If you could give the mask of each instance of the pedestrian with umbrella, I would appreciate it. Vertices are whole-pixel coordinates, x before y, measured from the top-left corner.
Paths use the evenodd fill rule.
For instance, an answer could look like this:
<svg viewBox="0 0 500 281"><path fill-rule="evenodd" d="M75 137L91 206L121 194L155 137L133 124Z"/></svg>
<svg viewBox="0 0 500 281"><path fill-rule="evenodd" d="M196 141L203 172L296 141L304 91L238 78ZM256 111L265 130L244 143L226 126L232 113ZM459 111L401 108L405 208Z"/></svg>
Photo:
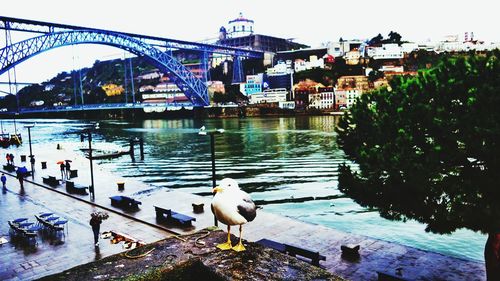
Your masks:
<svg viewBox="0 0 500 281"><path fill-rule="evenodd" d="M64 163L64 161L58 161L57 164L60 164L60 168L62 180L64 181L65 177L65 167L66 167Z"/></svg>
<svg viewBox="0 0 500 281"><path fill-rule="evenodd" d="M73 162L70 160L65 160L66 164L65 165L66 171L66 175L67 179L70 179L71 171L71 167L70 162Z"/></svg>
<svg viewBox="0 0 500 281"><path fill-rule="evenodd" d="M95 247L99 247L99 238L100 226L103 220L105 220L110 216L105 212L95 212L91 213L91 218L89 223L91 226L93 231L94 237L94 243Z"/></svg>
<svg viewBox="0 0 500 281"><path fill-rule="evenodd" d="M27 171L26 167L22 166L24 167L19 167L16 172L16 176L19 181L21 190L25 189L24 188L24 184L23 186L24 180L24 178L27 173Z"/></svg>

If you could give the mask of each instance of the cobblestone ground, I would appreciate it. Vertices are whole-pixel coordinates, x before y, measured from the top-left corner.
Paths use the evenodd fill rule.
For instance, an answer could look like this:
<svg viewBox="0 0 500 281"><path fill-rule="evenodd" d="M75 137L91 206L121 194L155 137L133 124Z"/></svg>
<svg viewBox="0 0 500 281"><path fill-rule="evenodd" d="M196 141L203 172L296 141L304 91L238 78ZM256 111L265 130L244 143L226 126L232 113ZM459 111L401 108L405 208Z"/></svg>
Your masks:
<svg viewBox="0 0 500 281"><path fill-rule="evenodd" d="M190 233L213 225L214 219L210 211L210 197L202 197L166 188L164 192L147 192L150 186L130 178L123 178L101 168L98 161L94 161L95 200L91 201L88 195L67 194L63 183L55 188L42 184L42 176L50 175L62 178L56 161L68 159L72 160L72 168L78 170L78 176L71 179L75 184L88 186L90 182L90 161L74 151L72 144L61 144L62 149L56 149L55 142L52 147L34 146L33 150L37 160L34 176L26 178L31 182L25 182L24 195L20 192L19 184L14 177L8 176L7 191L0 195L0 235L6 237L10 242L0 246L0 280L29 280L52 274L123 251L121 244L110 244L108 240L102 240L99 248L94 248L91 228L88 224L90 213L96 210L108 211L110 218L101 224L101 231L112 230L119 231L149 243L169 236L173 233ZM243 227L243 238L253 241L265 238L318 251L327 258L320 265L333 273L352 280L377 280L377 271L382 271L414 280L485 280L484 263L459 259L396 244L342 232L321 226L309 224L259 210L256 220ZM26 216L30 221L35 222L34 215L41 212L51 212L68 220L67 229L64 235L56 238L40 234L37 239L38 245L34 247L25 247L10 241L7 221ZM180 227L176 225L157 224L155 217L154 206L159 206L197 218L192 227ZM109 197L115 195L128 195L142 202L138 210L130 212L111 206ZM343 244L357 244L361 246L359 260L351 261L342 258L340 248ZM21 155L28 155L27 146L11 150L19 161ZM194 213L191 203L205 203L205 211L201 213ZM125 182L124 191L118 191L116 182ZM47 169L41 169L41 161L47 162ZM232 227L232 233L238 236L237 227ZM207 191L211 190L211 182L207 179ZM29 165L25 162L15 164ZM225 225L219 226L226 231Z"/></svg>

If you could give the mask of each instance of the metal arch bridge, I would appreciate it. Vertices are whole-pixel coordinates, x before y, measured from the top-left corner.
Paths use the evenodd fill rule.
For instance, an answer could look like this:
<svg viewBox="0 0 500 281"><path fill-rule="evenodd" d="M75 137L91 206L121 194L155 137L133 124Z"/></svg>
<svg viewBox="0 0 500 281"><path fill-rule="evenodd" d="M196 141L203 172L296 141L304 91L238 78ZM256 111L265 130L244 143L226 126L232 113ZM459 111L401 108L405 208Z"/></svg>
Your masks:
<svg viewBox="0 0 500 281"><path fill-rule="evenodd" d="M6 46L0 50L0 76L18 64L46 51L60 47L78 44L101 44L116 47L145 58L162 71L169 74L173 80L194 106L205 106L209 104L206 82L198 78L172 55L172 50L188 50L202 53L203 63L207 63L209 53L216 53L234 57L234 61L239 64L240 58L263 58L263 52L217 45L200 43L157 37L75 26L5 17L0 16L0 29L6 30ZM8 31L18 31L39 34L38 36L14 43L9 42L10 37Z"/></svg>

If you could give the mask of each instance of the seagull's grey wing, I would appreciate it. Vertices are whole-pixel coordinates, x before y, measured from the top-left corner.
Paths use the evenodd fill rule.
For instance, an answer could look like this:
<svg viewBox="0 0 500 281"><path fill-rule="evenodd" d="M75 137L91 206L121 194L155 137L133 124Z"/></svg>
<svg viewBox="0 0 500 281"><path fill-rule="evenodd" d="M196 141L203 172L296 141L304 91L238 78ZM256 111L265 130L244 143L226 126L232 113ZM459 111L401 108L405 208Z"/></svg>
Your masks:
<svg viewBox="0 0 500 281"><path fill-rule="evenodd" d="M241 202L237 206L239 214L241 215L249 222L254 220L256 216L256 208L255 204L247 193L242 192L243 197Z"/></svg>

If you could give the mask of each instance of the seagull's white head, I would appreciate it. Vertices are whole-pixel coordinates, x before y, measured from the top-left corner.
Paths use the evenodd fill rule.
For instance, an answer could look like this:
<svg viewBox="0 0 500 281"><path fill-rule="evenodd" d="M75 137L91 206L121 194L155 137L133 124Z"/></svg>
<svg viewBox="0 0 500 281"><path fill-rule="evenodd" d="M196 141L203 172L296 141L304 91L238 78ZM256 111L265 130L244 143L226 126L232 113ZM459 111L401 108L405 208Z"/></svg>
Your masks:
<svg viewBox="0 0 500 281"><path fill-rule="evenodd" d="M223 192L227 190L238 190L239 188L238 184L234 179L230 178L224 178L220 183L220 185L214 188L213 191L215 193L219 192Z"/></svg>

